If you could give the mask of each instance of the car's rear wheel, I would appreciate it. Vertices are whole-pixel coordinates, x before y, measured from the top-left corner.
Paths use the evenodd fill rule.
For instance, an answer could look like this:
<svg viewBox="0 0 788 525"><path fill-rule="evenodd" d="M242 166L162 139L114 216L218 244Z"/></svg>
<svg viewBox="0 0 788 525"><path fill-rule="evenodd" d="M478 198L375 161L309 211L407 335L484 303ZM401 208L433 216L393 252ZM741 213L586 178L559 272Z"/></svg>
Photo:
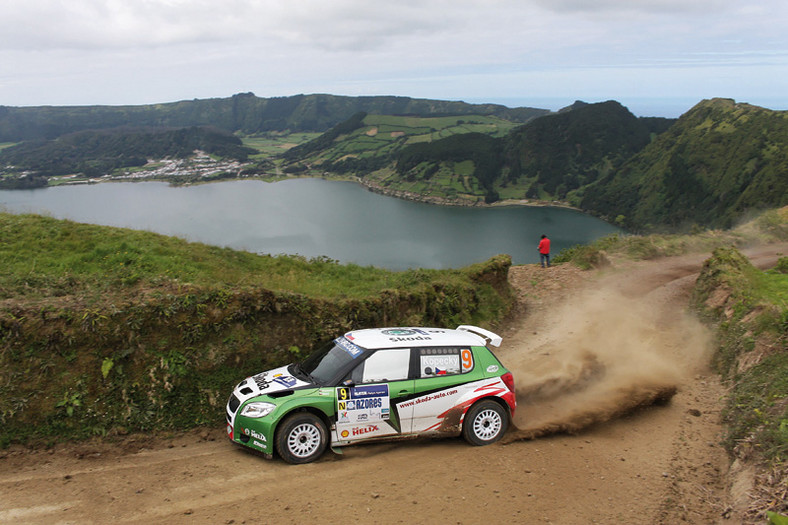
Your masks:
<svg viewBox="0 0 788 525"><path fill-rule="evenodd" d="M508 415L505 410L501 405L494 401L488 399L479 401L470 408L465 417L463 425L463 436L467 441L473 445L480 446L491 444L501 439L508 427Z"/></svg>
<svg viewBox="0 0 788 525"><path fill-rule="evenodd" d="M281 458L288 463L295 464L307 463L315 460L321 456L327 447L328 437L326 426L320 418L310 412L301 412L290 415L281 423L276 435L276 449Z"/></svg>

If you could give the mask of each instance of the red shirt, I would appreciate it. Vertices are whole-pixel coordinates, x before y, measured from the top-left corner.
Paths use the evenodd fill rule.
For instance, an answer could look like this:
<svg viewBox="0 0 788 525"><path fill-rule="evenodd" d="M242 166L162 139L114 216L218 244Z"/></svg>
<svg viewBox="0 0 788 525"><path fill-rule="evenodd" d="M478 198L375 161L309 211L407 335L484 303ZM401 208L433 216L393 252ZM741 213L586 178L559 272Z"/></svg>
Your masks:
<svg viewBox="0 0 788 525"><path fill-rule="evenodd" d="M538 249L541 254L549 254L550 252L550 242L549 238L544 238L539 241Z"/></svg>

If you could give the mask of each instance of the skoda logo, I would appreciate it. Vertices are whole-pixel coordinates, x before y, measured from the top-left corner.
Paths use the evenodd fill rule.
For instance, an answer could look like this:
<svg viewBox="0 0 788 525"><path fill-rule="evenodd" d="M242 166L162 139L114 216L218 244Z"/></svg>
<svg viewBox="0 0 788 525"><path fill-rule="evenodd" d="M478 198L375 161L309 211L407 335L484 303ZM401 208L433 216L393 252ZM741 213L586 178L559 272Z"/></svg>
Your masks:
<svg viewBox="0 0 788 525"><path fill-rule="evenodd" d="M385 335L396 336L404 336L413 335L417 332L407 329L388 329L381 332Z"/></svg>

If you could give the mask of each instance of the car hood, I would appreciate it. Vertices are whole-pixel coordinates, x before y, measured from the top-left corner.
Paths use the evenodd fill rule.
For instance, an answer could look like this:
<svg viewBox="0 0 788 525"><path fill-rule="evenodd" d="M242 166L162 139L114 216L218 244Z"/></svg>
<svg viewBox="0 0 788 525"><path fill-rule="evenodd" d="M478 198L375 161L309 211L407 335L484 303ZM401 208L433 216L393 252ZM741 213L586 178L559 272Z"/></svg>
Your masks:
<svg viewBox="0 0 788 525"><path fill-rule="evenodd" d="M312 383L295 377L290 373L287 366L283 366L278 368L266 371L247 378L236 387L236 391L244 398L247 398L260 395L267 395L287 390L291 390L297 388L311 386L317 386Z"/></svg>

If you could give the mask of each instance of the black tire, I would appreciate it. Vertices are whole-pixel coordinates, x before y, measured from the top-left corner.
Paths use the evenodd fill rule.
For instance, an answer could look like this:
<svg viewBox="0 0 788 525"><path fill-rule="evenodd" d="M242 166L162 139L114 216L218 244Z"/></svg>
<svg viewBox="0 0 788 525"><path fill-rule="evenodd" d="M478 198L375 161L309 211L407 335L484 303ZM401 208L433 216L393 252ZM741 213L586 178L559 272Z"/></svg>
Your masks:
<svg viewBox="0 0 788 525"><path fill-rule="evenodd" d="M478 446L488 445L500 440L508 428L509 420L507 411L497 402L488 399L479 401L470 408L465 417L462 431L464 439L473 445Z"/></svg>
<svg viewBox="0 0 788 525"><path fill-rule="evenodd" d="M289 464L301 464L311 462L320 457L327 447L328 437L326 426L320 418L310 412L299 412L287 416L280 424L276 433L276 449L280 457Z"/></svg>

